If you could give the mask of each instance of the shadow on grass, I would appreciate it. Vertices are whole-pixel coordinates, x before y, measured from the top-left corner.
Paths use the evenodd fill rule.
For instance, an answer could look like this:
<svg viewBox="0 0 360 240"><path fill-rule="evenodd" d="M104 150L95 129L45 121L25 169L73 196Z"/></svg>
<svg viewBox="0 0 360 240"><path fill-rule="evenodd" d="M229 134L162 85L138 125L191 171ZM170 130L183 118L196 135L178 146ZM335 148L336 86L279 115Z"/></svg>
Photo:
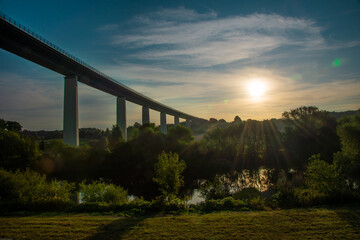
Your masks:
<svg viewBox="0 0 360 240"><path fill-rule="evenodd" d="M347 222L352 228L355 231L359 234L360 234L360 204L358 203L356 204L354 204L350 205L343 209L337 210L335 211L338 216L343 220Z"/></svg>
<svg viewBox="0 0 360 240"><path fill-rule="evenodd" d="M100 227L96 233L87 239L92 240L96 240L100 239L104 240L115 239L121 239L122 236L127 233L134 227L142 223L145 219L153 217L151 216L135 216L131 217L125 217L114 221L104 226Z"/></svg>

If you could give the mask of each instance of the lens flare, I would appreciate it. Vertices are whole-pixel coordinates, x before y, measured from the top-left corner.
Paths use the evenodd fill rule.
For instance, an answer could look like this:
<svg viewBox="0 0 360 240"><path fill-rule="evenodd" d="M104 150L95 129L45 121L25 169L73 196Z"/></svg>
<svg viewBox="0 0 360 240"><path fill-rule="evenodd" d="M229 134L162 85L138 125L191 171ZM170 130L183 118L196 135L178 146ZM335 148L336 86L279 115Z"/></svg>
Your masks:
<svg viewBox="0 0 360 240"><path fill-rule="evenodd" d="M341 60L337 58L332 62L332 66L335 67L337 67L341 66Z"/></svg>

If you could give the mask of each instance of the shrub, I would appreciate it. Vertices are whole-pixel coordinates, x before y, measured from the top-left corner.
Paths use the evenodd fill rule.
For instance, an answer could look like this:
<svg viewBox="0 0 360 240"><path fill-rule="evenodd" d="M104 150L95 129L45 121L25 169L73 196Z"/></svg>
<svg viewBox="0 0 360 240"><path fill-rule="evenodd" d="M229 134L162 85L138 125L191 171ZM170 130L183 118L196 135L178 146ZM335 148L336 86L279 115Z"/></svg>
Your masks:
<svg viewBox="0 0 360 240"><path fill-rule="evenodd" d="M107 184L99 181L95 181L90 184L85 184L83 181L80 185L80 189L82 196L82 201L86 203L92 203L97 202L102 203L119 204L123 203L128 202L128 200L127 195L128 197L127 191L122 188L122 187L114 185L115 184Z"/></svg>
<svg viewBox="0 0 360 240"><path fill-rule="evenodd" d="M71 204L70 199L71 193L74 188L74 184L71 184L66 181L59 181L57 180L47 181L46 176L30 170L28 169L23 172L19 171L19 170L14 173L6 170L0 169L0 201L8 211L21 210L35 211L52 210L52 211L64 209Z"/></svg>
<svg viewBox="0 0 360 240"><path fill-rule="evenodd" d="M261 196L261 192L255 188L251 187L249 188L245 188L240 191L233 193L232 196L234 199L249 200L254 198L259 197Z"/></svg>
<svg viewBox="0 0 360 240"><path fill-rule="evenodd" d="M328 197L327 195L323 193L313 189L296 189L295 193L294 194L295 197L299 206L308 206L320 204L324 203Z"/></svg>
<svg viewBox="0 0 360 240"><path fill-rule="evenodd" d="M205 200L207 201L203 202L202 202L197 205L199 210L204 211L212 211L231 210L236 210L240 211L244 210L248 210L244 201L240 200L236 200L231 197L226 197L228 198L214 200L216 199Z"/></svg>
<svg viewBox="0 0 360 240"><path fill-rule="evenodd" d="M259 210L264 210L265 208L265 199L261 198L260 196L253 198L249 200L249 204L248 205L250 209Z"/></svg>
<svg viewBox="0 0 360 240"><path fill-rule="evenodd" d="M206 200L215 199L222 199L231 195L230 192L230 187L229 185L222 182L219 178L219 176L215 176L213 181L207 181L200 189L201 196L205 198Z"/></svg>

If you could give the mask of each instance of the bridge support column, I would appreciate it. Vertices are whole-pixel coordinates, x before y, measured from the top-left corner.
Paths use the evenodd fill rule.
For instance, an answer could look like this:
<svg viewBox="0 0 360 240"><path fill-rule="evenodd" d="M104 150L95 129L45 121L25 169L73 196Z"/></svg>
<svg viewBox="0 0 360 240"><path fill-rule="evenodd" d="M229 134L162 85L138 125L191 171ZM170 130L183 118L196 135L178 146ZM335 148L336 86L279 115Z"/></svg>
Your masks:
<svg viewBox="0 0 360 240"><path fill-rule="evenodd" d="M160 115L160 130L163 134L167 134L167 128L166 117L166 113L161 112Z"/></svg>
<svg viewBox="0 0 360 240"><path fill-rule="evenodd" d="M149 108L148 106L143 106L142 109L142 124L150 123Z"/></svg>
<svg viewBox="0 0 360 240"><path fill-rule="evenodd" d="M174 116L174 124L175 126L179 124L179 117L178 116Z"/></svg>
<svg viewBox="0 0 360 240"><path fill-rule="evenodd" d="M77 83L78 77L76 76L66 76L64 79L64 101L63 124L63 137L64 143L75 146L79 146L79 142L78 119L78 87Z"/></svg>
<svg viewBox="0 0 360 240"><path fill-rule="evenodd" d="M126 101L125 97L117 97L116 108L116 121L117 125L119 125L122 131L124 139L127 140L127 135L126 116Z"/></svg>
<svg viewBox="0 0 360 240"><path fill-rule="evenodd" d="M186 121L186 127L191 128L191 122L188 118Z"/></svg>

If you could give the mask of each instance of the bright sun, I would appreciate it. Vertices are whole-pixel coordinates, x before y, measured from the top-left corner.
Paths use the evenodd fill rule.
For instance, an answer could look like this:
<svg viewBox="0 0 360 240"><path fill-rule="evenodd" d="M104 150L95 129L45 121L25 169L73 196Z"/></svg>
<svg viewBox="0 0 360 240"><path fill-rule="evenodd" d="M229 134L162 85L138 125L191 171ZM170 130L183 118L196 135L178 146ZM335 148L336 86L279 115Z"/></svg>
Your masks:
<svg viewBox="0 0 360 240"><path fill-rule="evenodd" d="M254 98L259 98L265 94L266 88L266 84L264 82L258 81L253 81L248 84L248 91L250 95Z"/></svg>

